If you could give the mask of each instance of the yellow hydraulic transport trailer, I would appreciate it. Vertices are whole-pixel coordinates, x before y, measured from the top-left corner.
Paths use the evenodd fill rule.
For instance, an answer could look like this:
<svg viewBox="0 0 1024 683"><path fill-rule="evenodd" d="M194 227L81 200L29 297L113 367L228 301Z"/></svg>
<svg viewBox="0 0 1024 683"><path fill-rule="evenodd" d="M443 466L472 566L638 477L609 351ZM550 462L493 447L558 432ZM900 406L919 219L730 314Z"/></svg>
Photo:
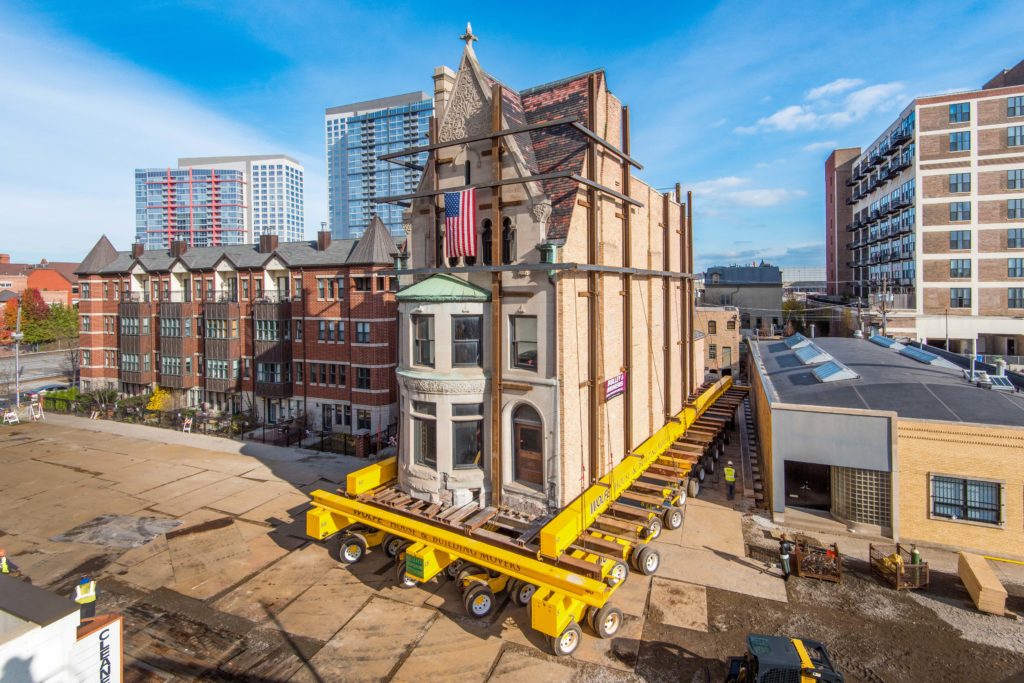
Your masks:
<svg viewBox="0 0 1024 683"><path fill-rule="evenodd" d="M686 487L695 467L704 467L688 454L671 452L692 425L732 387L731 377L726 377L707 388L677 416L552 519L539 528L495 515L494 509L460 511L413 500L394 487L398 468L394 457L349 474L344 495L318 490L311 493L313 506L307 513L307 535L321 542L339 533L339 560L348 563L360 561L369 547L379 546L396 561L396 581L405 588L441 575L456 580L468 614L479 619L488 616L496 606L496 595L504 590L518 606L531 605L531 626L549 637L552 651L559 656L573 653L582 639L582 623L586 623L602 638L612 637L622 624L622 613L609 600L629 574L628 563L645 574L653 574L661 562L656 550L648 545L665 527L676 528L682 524L681 502L685 501Z"/></svg>

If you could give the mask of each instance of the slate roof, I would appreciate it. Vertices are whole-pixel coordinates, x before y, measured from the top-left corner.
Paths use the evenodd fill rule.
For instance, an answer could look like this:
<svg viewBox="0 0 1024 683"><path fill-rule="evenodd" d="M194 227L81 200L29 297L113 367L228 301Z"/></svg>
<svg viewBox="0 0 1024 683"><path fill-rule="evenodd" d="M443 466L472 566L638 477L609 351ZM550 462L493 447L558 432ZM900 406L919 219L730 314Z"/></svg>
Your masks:
<svg viewBox="0 0 1024 683"><path fill-rule="evenodd" d="M802 365L782 340L754 342L764 365L764 370L781 403L889 411L895 411L900 417L1011 426L1024 426L1024 396L976 387L966 381L960 371L921 363L863 339L820 337L813 341L837 360L858 374L860 378L821 384L812 375L815 365Z"/></svg>
<svg viewBox="0 0 1024 683"><path fill-rule="evenodd" d="M179 259L188 270L210 270L224 257L237 269L261 268L275 256L289 267L324 267L358 265L393 265L393 255L398 252L397 246L385 227L383 233L372 223L360 240L333 240L324 251L317 250L317 241L282 242L270 253L259 253L258 244L230 245L214 247L190 247ZM169 250L146 250L137 260L130 251L116 252L104 235L77 269L77 274L115 274L128 272L138 263L149 272L161 272L169 270L178 259L172 256Z"/></svg>
<svg viewBox="0 0 1024 683"><path fill-rule="evenodd" d="M481 302L490 300L490 293L483 289L451 275L443 274L436 274L401 290L396 295L396 299L400 302L427 302L432 303L477 301Z"/></svg>
<svg viewBox="0 0 1024 683"><path fill-rule="evenodd" d="M350 265L393 265L394 256L398 253L398 248L389 231L379 216L374 215L368 226L348 257L346 263Z"/></svg>

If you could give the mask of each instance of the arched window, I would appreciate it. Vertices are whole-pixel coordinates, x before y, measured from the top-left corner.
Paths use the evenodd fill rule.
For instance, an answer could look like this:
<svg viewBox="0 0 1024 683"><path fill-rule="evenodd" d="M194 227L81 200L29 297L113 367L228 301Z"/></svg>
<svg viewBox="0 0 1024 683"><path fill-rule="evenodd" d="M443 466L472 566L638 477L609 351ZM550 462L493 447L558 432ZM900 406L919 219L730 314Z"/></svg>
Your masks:
<svg viewBox="0 0 1024 683"><path fill-rule="evenodd" d="M511 219L506 217L503 221L502 240L502 262L506 265L511 264L515 255L515 229L513 228Z"/></svg>
<svg viewBox="0 0 1024 683"><path fill-rule="evenodd" d="M482 226L482 237L481 239L482 261L484 265L492 265L492 240L493 238L492 223L490 219L484 219Z"/></svg>
<svg viewBox="0 0 1024 683"><path fill-rule="evenodd" d="M514 409L512 422L514 447L513 452L514 461L513 465L515 481L539 487L543 486L544 478L543 428L540 417L533 407L523 404Z"/></svg>

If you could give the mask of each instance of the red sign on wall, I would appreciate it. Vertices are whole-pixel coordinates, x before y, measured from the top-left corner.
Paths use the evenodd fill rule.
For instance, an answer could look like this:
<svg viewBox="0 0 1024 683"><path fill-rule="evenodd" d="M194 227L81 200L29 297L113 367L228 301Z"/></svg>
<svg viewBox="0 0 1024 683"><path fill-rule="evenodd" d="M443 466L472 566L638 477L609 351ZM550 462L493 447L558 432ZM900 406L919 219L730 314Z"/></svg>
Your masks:
<svg viewBox="0 0 1024 683"><path fill-rule="evenodd" d="M626 373L620 373L620 374L606 380L604 384L605 390L605 401L609 400L624 393L626 389L627 378Z"/></svg>

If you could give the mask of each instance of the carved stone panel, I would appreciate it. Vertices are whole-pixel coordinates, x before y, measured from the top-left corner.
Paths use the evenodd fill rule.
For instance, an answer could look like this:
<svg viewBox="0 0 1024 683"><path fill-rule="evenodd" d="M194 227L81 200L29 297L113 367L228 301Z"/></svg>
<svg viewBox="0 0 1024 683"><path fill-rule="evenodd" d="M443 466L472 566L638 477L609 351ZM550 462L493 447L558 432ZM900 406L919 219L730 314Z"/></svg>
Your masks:
<svg viewBox="0 0 1024 683"><path fill-rule="evenodd" d="M468 68L463 68L459 73L451 101L447 108L442 126L438 136L438 142L444 142L485 133L489 130L490 123L484 95L471 72Z"/></svg>

